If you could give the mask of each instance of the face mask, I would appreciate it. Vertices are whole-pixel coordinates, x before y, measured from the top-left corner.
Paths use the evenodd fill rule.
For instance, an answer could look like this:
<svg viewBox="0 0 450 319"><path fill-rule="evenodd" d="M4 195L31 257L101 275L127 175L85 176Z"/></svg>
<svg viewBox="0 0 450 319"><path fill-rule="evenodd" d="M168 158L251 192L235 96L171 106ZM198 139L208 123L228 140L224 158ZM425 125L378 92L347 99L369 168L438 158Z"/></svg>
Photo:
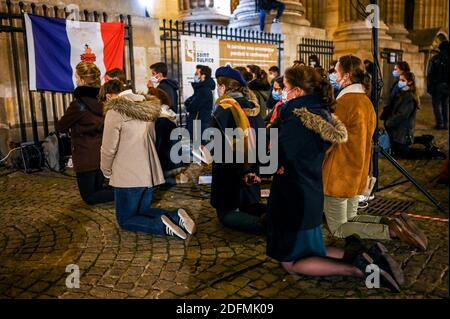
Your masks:
<svg viewBox="0 0 450 319"><path fill-rule="evenodd" d="M195 77L194 75L194 83L199 83L200 81L200 77L196 75Z"/></svg>
<svg viewBox="0 0 450 319"><path fill-rule="evenodd" d="M316 62L315 61L311 61L310 64L310 66L315 67L316 66Z"/></svg>
<svg viewBox="0 0 450 319"><path fill-rule="evenodd" d="M283 103L286 103L288 101L288 97L289 91L288 92L285 88L282 92L282 99Z"/></svg>
<svg viewBox="0 0 450 319"><path fill-rule="evenodd" d="M274 89L272 92L272 98L276 101L280 101L282 99L282 95L276 91Z"/></svg>
<svg viewBox="0 0 450 319"><path fill-rule="evenodd" d="M400 75L398 71L394 70L392 73L393 77L397 78L401 76Z"/></svg>
<svg viewBox="0 0 450 319"><path fill-rule="evenodd" d="M158 78L156 76L152 76L150 80L151 80L154 85L158 84L159 82Z"/></svg>
<svg viewBox="0 0 450 319"><path fill-rule="evenodd" d="M398 87L401 89L406 88L408 86L406 82L400 81L398 83Z"/></svg>
<svg viewBox="0 0 450 319"><path fill-rule="evenodd" d="M334 88L338 90L342 89L341 88L341 84L337 83L337 73L333 73L329 75L329 79L330 83L332 86Z"/></svg>

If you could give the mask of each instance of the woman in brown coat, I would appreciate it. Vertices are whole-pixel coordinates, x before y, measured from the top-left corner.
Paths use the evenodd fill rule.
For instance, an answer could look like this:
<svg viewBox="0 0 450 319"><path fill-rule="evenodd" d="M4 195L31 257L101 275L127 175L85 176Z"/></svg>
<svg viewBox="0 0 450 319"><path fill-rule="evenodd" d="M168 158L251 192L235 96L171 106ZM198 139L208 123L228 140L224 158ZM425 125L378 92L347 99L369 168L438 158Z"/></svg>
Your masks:
<svg viewBox="0 0 450 319"><path fill-rule="evenodd" d="M428 247L425 235L405 215L390 220L377 216L357 215L359 194L365 189L369 172L372 153L372 141L376 126L376 116L373 105L367 95L370 90L370 76L365 71L361 60L354 56L348 55L340 58L336 66L337 81L343 88L337 98L336 114L346 127L348 132L348 139L347 143L333 145L328 152L323 165L324 201L324 210L329 230L335 237L344 238L356 235L362 238L382 240L387 240L397 237L410 244L424 250Z"/></svg>
<svg viewBox="0 0 450 319"><path fill-rule="evenodd" d="M155 97L135 94L130 90L121 92L123 88L122 82L115 80L111 80L104 85L104 90L107 101L105 108L105 126L101 150L101 169L104 175L110 179L110 184L114 186L116 215L119 226L126 230L158 235L173 235L183 239L187 238L187 233L192 234L195 229L195 223L183 209L169 212L161 209L151 207L152 198L156 186L164 183L164 178L161 166L155 146L155 121L161 113L161 102Z"/></svg>
<svg viewBox="0 0 450 319"><path fill-rule="evenodd" d="M101 145L104 119L103 114L103 105L98 101L98 97L101 84L100 81L100 71L94 63L88 62L82 62L77 65L76 70L77 87L74 92L75 99L71 104L57 124L57 130L62 133L71 133L72 157L78 185L81 197L88 204L95 204L114 201L114 194L112 189L103 187L104 179L103 175L100 169L100 149Z"/></svg>

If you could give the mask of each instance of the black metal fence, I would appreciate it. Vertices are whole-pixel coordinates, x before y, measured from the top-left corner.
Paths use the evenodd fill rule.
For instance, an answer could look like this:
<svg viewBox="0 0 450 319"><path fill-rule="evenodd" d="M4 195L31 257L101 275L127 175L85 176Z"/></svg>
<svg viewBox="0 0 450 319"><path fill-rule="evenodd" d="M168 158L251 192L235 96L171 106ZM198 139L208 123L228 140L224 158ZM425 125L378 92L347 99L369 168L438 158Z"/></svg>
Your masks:
<svg viewBox="0 0 450 319"><path fill-rule="evenodd" d="M240 41L245 42L271 44L276 45L278 49L278 65L280 68L283 48L283 42L281 34L266 33L248 29L229 28L224 26L203 24L176 21L163 19L160 26L161 38L161 55L162 61L168 65L168 76L173 79L177 79L180 84L182 84L182 75L180 53L180 36L185 35L194 36L202 38L212 38L216 39ZM182 85L180 85L179 103L180 117L180 122L182 117Z"/></svg>
<svg viewBox="0 0 450 319"><path fill-rule="evenodd" d="M319 58L321 66L327 71L333 59L334 50L334 46L332 41L324 40L320 40L308 38L302 38L301 42L298 46L298 59L302 61L307 64L309 63L309 56L315 55Z"/></svg>
<svg viewBox="0 0 450 319"><path fill-rule="evenodd" d="M66 93L42 91L30 91L28 84L29 79L28 74L29 73L27 59L27 45L24 18L24 13L29 13L48 17L67 18L69 14L64 7L30 4L12 2L8 0L0 4L0 32L5 32L10 34L10 47L6 49L9 50L12 62L14 81L16 99L14 104L19 118L19 123L12 126L14 128L20 127L20 140L23 142L29 141L27 129L31 121L32 139L36 144L42 138L48 136L50 130L49 125L49 116L55 127L58 118L64 113L73 97L72 94ZM114 19L125 23L125 42L123 68L125 72L128 84L134 87L134 64L131 16L120 15ZM85 10L80 12L80 21L103 22L114 21L104 12L92 11ZM41 121L38 122L36 108L37 104L41 112ZM25 117L26 112L29 112L29 122ZM39 126L43 127L39 131Z"/></svg>

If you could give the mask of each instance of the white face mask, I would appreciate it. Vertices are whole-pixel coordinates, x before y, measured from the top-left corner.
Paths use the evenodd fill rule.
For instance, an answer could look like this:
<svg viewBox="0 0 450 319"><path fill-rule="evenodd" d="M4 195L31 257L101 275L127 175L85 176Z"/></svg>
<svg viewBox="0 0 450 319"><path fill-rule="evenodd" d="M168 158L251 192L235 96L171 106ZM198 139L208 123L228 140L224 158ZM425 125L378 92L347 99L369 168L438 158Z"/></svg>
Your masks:
<svg viewBox="0 0 450 319"><path fill-rule="evenodd" d="M159 81L157 77L156 76L152 76L150 80L151 80L151 81L155 86L159 84Z"/></svg>
<svg viewBox="0 0 450 319"><path fill-rule="evenodd" d="M287 91L286 89L283 89L282 94L282 102L285 103L288 101L288 95L290 91L291 90Z"/></svg>

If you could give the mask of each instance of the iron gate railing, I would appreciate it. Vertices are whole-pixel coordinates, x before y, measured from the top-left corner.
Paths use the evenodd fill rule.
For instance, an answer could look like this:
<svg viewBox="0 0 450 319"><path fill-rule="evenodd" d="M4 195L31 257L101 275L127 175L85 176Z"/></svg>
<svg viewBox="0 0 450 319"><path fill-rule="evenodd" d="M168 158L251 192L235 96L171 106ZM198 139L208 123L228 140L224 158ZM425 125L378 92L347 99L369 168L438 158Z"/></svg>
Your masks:
<svg viewBox="0 0 450 319"><path fill-rule="evenodd" d="M8 0L0 4L1 9L0 12L0 32L5 32L10 34L10 51L12 58L14 80L19 123L12 126L12 128L20 127L20 138L22 142L28 141L27 127L29 124L25 118L25 112L29 111L31 122L33 141L38 144L40 136L39 126L42 126L42 131L44 137L48 136L49 132L49 115L52 119L54 127L58 118L64 113L73 97L72 94L66 93L43 91L30 91L28 84L29 79L28 75L27 46L24 18L24 13L29 13L49 17L66 18L69 14L64 7L30 4L12 2ZM134 88L134 78L135 80L133 49L132 27L130 15L125 16L121 14L116 19L125 24L125 42L123 68L128 84ZM80 12L80 21L101 22L108 22L109 16L104 12L92 11L85 10ZM37 121L36 105L40 105L41 113L41 122ZM22 89L22 83L26 83L27 90ZM46 107L51 104L50 108Z"/></svg>
<svg viewBox="0 0 450 319"><path fill-rule="evenodd" d="M203 24L176 21L163 19L160 26L161 38L161 55L162 61L168 65L168 78L177 79L180 84L180 91L178 105L181 126L182 110L182 101L183 91L180 56L180 35L186 35L195 36L203 38L211 38L256 43L273 44L277 46L278 52L278 66L280 67L284 41L281 34L268 33L260 32L255 30L245 29L230 28L223 26Z"/></svg>
<svg viewBox="0 0 450 319"><path fill-rule="evenodd" d="M308 59L311 55L315 55L319 58L321 66L327 71L333 59L334 50L334 46L332 41L324 40L320 40L308 38L302 38L301 42L298 46L298 59L308 64Z"/></svg>

